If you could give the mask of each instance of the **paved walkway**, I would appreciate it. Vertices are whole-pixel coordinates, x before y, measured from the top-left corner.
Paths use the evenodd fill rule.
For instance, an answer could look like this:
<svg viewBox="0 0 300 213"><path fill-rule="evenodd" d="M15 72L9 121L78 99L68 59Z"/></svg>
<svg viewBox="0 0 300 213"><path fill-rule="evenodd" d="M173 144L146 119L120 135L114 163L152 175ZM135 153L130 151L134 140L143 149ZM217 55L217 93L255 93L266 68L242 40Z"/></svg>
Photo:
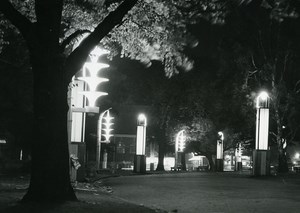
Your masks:
<svg viewBox="0 0 300 213"><path fill-rule="evenodd" d="M151 208L162 209L171 212L196 213L202 212L207 213L207 212L246 213L251 213L255 212L266 213L270 212L279 213L300 213L300 174L294 174L272 177L263 177L257 178L249 175L230 172L216 173L197 172L183 173L174 173L168 174L136 176L126 176L107 179L105 183L113 189L113 195L136 204L142 204Z"/></svg>
<svg viewBox="0 0 300 213"><path fill-rule="evenodd" d="M192 172L186 173L168 172L161 174L133 175L125 175L117 177L107 177L91 184L78 184L76 192L80 202L70 202L60 205L52 205L54 204L43 205L35 203L18 205L18 202L24 195L28 186L28 177L17 176L8 178L0 175L0 212L7 213L17 212L24 213L43 213L41 212L50 213L97 213L101 212L122 213L126 212L135 213L172 212L187 213L212 212L217 213L225 212L232 213L236 212L251 213L257 212L266 213L270 212L279 213L300 213L300 174L294 174L272 177L255 178L248 175L227 172L221 173Z"/></svg>

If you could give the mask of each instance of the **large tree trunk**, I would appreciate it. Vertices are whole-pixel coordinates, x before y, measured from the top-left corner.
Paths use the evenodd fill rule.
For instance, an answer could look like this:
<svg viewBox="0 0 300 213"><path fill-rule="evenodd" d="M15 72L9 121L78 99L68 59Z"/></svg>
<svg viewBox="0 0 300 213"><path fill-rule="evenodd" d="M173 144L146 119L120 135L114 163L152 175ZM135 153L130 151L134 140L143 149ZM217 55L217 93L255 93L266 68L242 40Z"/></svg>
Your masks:
<svg viewBox="0 0 300 213"><path fill-rule="evenodd" d="M286 173L290 170L288 170L288 165L286 153L282 148L280 151L279 149L278 164L278 173Z"/></svg>
<svg viewBox="0 0 300 213"><path fill-rule="evenodd" d="M282 140L282 131L281 126L278 126L277 135L276 141L277 140L278 158L278 171L276 171L280 173L284 173L288 172L288 162L286 154L286 149L284 148L283 147L284 140Z"/></svg>
<svg viewBox="0 0 300 213"><path fill-rule="evenodd" d="M181 154L181 164L182 168L180 168L184 171L186 171L187 170L186 165L185 154L187 153L183 152Z"/></svg>
<svg viewBox="0 0 300 213"><path fill-rule="evenodd" d="M215 164L211 153L207 153L209 154L206 154L206 156L209 162L209 171L213 171L214 172L216 168L215 169Z"/></svg>
<svg viewBox="0 0 300 213"><path fill-rule="evenodd" d="M165 150L165 146L164 141L160 141L159 145L158 149L159 147L158 156L158 164L156 170L157 171L165 171L164 166L164 162Z"/></svg>
<svg viewBox="0 0 300 213"><path fill-rule="evenodd" d="M166 136L166 126L167 125L163 124L158 131L158 137L159 141L158 146L159 150L158 151L158 164L156 170L157 171L165 171L164 164L164 158L165 154L167 137Z"/></svg>
<svg viewBox="0 0 300 213"><path fill-rule="evenodd" d="M15 9L9 0L0 0L0 10L12 24L16 26L20 31L27 43L29 48L31 62L34 78L34 138L31 145L32 149L32 161L30 187L23 199L25 201L54 201L77 200L70 183L69 168L69 158L67 134L67 92L68 84L72 77L81 67L90 52L101 40L105 36L117 25L121 23L123 18L131 8L135 5L138 0L126 0L114 11L109 14L82 43L66 60L62 59L62 51L59 45L59 40L61 33L61 18L64 0L35 0L35 6L36 22L33 23Z"/></svg>
<svg viewBox="0 0 300 213"><path fill-rule="evenodd" d="M32 161L30 187L26 195L24 196L23 201L55 201L76 200L76 196L70 183L69 164L69 156L67 134L67 113L68 109L67 100L67 82L64 76L62 60L54 54L44 54L41 50L38 55L33 56L34 88L34 139L32 142Z"/></svg>
<svg viewBox="0 0 300 213"><path fill-rule="evenodd" d="M278 152L278 172L280 173L284 173L288 172L288 166L286 153L286 149L283 148L283 144L284 142L283 137L282 124L278 105L279 105L277 98L274 102L275 116L277 128L276 140ZM277 90L275 89L272 91L276 94Z"/></svg>

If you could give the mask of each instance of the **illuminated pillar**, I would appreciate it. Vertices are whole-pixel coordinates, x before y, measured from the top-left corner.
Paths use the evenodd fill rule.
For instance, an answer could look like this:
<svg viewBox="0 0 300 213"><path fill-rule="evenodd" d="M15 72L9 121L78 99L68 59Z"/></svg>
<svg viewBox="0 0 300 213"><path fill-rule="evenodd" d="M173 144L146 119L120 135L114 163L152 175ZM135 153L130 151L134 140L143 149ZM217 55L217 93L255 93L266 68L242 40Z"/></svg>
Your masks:
<svg viewBox="0 0 300 213"><path fill-rule="evenodd" d="M235 152L235 156L236 160L235 167L236 169L234 170L238 171L242 171L242 156L241 158L242 152L241 147L241 143L238 144L240 145L236 148Z"/></svg>
<svg viewBox="0 0 300 213"><path fill-rule="evenodd" d="M178 161L179 157L178 152L183 152L185 147L185 139L186 139L184 135L184 130L182 130L178 132L176 136L175 145L175 154L174 169L175 171L178 170Z"/></svg>
<svg viewBox="0 0 300 213"><path fill-rule="evenodd" d="M107 167L107 158L108 154L106 150L104 150L103 156L102 169L106 169Z"/></svg>
<svg viewBox="0 0 300 213"><path fill-rule="evenodd" d="M144 114L140 114L138 117L137 126L136 149L136 153L134 159L134 172L139 173L145 173L146 171L146 158L145 154L146 138L146 132L147 120Z"/></svg>
<svg viewBox="0 0 300 213"><path fill-rule="evenodd" d="M253 175L260 176L269 175L270 173L270 154L268 150L268 146L269 124L269 97L267 93L265 92L261 92L259 96L257 98L256 105L257 109L256 128L256 134L255 149L253 152Z"/></svg>
<svg viewBox="0 0 300 213"><path fill-rule="evenodd" d="M151 142L150 145L150 171L154 171L154 157L155 159L154 150L155 147L153 142Z"/></svg>
<svg viewBox="0 0 300 213"><path fill-rule="evenodd" d="M100 114L98 121L97 136L96 158L96 165L97 169L100 169L100 163L101 147L101 143L110 143L110 139L113 135L112 136L111 131L114 130L110 127L113 125L112 120L115 117L111 117L109 111L112 108L109 108ZM102 136L104 136L104 141L101 140ZM107 157L107 152L106 154L106 159ZM104 155L103 158L105 157ZM103 160L104 162L104 159Z"/></svg>
<svg viewBox="0 0 300 213"><path fill-rule="evenodd" d="M109 65L98 62L99 57L104 54L108 54L110 52L100 48L96 47L90 52L89 57L90 61L85 63L82 68L82 76L76 78L76 80L74 76L70 85L69 98L69 106L70 106L68 122L69 147L70 153L76 156L82 165L86 164L87 155L86 146L85 135L86 113L99 113L99 107L96 106L96 102L99 97L107 95L107 93L105 92L96 91L98 86L104 82L107 82L109 79L98 77L99 72L104 68L110 67ZM73 171L71 175L72 179L80 180L79 176L84 177L85 174L84 167L85 166L81 166L78 171Z"/></svg>
<svg viewBox="0 0 300 213"><path fill-rule="evenodd" d="M222 132L218 132L219 139L217 141L217 148L216 165L216 171L221 172L223 172L224 165L223 154L223 146L224 136Z"/></svg>

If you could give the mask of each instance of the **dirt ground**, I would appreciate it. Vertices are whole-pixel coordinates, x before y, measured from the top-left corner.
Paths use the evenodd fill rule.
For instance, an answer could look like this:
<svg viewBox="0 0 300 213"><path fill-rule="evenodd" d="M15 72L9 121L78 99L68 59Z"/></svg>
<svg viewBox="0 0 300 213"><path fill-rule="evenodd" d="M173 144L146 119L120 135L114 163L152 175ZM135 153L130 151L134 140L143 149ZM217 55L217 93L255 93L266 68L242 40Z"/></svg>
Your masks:
<svg viewBox="0 0 300 213"><path fill-rule="evenodd" d="M28 187L29 177L28 175L13 175L15 176L0 175L0 212L3 213L49 213L99 213L120 213L142 213L165 212L158 209L151 209L147 208L142 205L137 205L123 200L112 195L112 189L103 185L101 179L92 183L79 183L74 187L79 201L77 202L68 202L61 204L57 204L49 203L45 204L37 203L21 203L20 201L26 192Z"/></svg>

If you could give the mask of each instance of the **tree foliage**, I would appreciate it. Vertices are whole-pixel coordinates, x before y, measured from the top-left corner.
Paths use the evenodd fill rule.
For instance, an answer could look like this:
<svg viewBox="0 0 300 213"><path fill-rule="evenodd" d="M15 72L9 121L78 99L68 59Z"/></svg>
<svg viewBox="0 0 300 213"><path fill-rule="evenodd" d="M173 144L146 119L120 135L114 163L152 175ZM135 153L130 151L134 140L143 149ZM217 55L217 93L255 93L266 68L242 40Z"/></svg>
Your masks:
<svg viewBox="0 0 300 213"><path fill-rule="evenodd" d="M295 1L251 1L248 4L244 3L240 9L230 15L227 22L230 29L235 29L232 33L231 37L227 36L225 45L223 45L227 51L232 51L232 45L234 48L233 55L236 65L239 67L240 73L245 76L242 78L244 83L243 88L253 93L252 98L253 101L260 91L264 90L268 91L271 99L270 104L270 145L277 147L279 158L279 171L287 171L286 145L291 144L295 135L299 132L299 123L295 122L289 122L291 117L295 118L299 116L295 111L299 106L295 100L300 98L296 88L300 77L297 70L299 58L299 3ZM289 127L283 131L283 126ZM254 106L254 101L251 102Z"/></svg>
<svg viewBox="0 0 300 213"><path fill-rule="evenodd" d="M147 66L151 66L151 60L158 60L163 63L167 76L171 76L175 73L178 73L180 68L190 70L193 66L193 62L183 53L184 47L195 43L195 39L187 32L187 25L191 23L196 23L199 19L204 17L216 23L222 23L224 19L226 4L218 1L184 1L148 0L146 1L139 1L134 8L130 11L119 25L108 33L101 41L101 45L111 51L110 57L120 54L123 57L127 57L135 60L139 60ZM122 1L97 1L69 0L64 2L62 13L60 35L60 40L62 47L70 47L65 49L65 54L69 54L73 44L77 42L81 34L93 31L98 24L105 18L108 13L114 11ZM24 1L12 1L15 7L32 22L36 22L36 16L34 8L35 0L28 0ZM7 26L7 21L2 21L0 26ZM1 34L5 33L5 29L1 28Z"/></svg>

